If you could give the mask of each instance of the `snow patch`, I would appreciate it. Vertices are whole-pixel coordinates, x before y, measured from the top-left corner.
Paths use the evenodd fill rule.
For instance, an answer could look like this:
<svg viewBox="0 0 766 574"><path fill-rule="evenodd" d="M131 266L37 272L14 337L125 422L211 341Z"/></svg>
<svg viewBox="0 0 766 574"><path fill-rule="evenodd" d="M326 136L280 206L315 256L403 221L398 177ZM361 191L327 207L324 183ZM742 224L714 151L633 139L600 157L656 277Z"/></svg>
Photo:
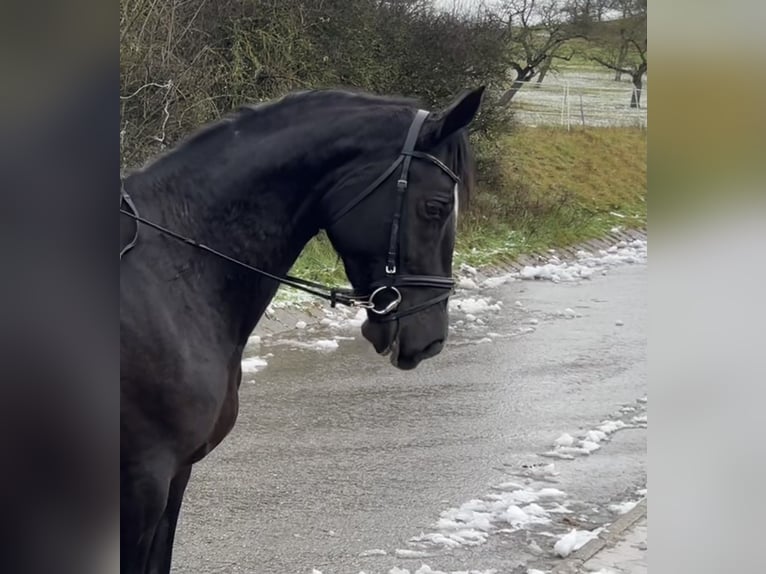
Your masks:
<svg viewBox="0 0 766 574"><path fill-rule="evenodd" d="M554 445L562 447L568 447L573 445L575 440L569 433L564 433L558 438L554 441Z"/></svg>
<svg viewBox="0 0 766 574"><path fill-rule="evenodd" d="M435 548L441 550L481 545L486 542L492 532L515 532L551 523L551 513L569 512L559 501L567 496L563 491L553 488L544 488L537 490L515 482L505 482L492 487L495 492L478 499L471 499L460 506L443 511L431 532L423 533L410 539L409 544L419 550L430 550Z"/></svg>
<svg viewBox="0 0 766 574"><path fill-rule="evenodd" d="M636 239L630 242L622 241L606 250L601 250L595 255L585 251L577 251L576 260L571 262L563 262L555 255L549 258L547 263L537 266L526 265L516 276L523 280L549 280L555 283L562 282L573 282L588 279L597 271L604 273L607 268L624 264L645 263L647 259L647 240Z"/></svg>
<svg viewBox="0 0 766 574"><path fill-rule="evenodd" d="M537 494L538 494L539 498L566 498L566 493L558 489L554 488L544 488L539 490Z"/></svg>
<svg viewBox="0 0 766 574"><path fill-rule="evenodd" d="M567 557L573 552L584 546L588 542L598 537L601 528L592 531L572 529L570 532L560 537L554 546L554 552L559 556L563 558Z"/></svg>
<svg viewBox="0 0 766 574"><path fill-rule="evenodd" d="M348 325L352 327L361 327L361 326L367 318L367 312L361 309L356 312L356 314L352 318L347 321Z"/></svg>
<svg viewBox="0 0 766 574"><path fill-rule="evenodd" d="M370 549L362 552L357 556L361 557L384 556L388 554L386 550L382 549L374 548L376 549Z"/></svg>
<svg viewBox="0 0 766 574"><path fill-rule="evenodd" d="M313 341L313 344L310 344L310 347L322 350L333 350L338 348L339 345L336 339L328 340L320 340Z"/></svg>
<svg viewBox="0 0 766 574"><path fill-rule="evenodd" d="M608 438L607 434L602 431L598 430L590 430L585 433L584 439L595 443L599 443L604 440Z"/></svg>
<svg viewBox="0 0 766 574"><path fill-rule="evenodd" d="M502 306L502 302L498 301L494 303L491 303L489 298L483 297L467 297L469 298L457 299L451 299L449 302L449 311L457 311L472 315L476 315L490 311L499 311Z"/></svg>
<svg viewBox="0 0 766 574"><path fill-rule="evenodd" d="M338 348L339 345L337 339L316 339L318 340L307 341L285 340L281 340L274 342L277 344L284 344L296 348L319 351L332 351Z"/></svg>
<svg viewBox="0 0 766 574"><path fill-rule="evenodd" d="M428 564L422 564L420 568L413 572L412 574L498 574L498 569L478 570L474 569L449 572L432 569ZM396 567L389 570L388 574L410 574L410 570Z"/></svg>
<svg viewBox="0 0 766 574"><path fill-rule="evenodd" d="M608 435L612 434L617 431L626 427L627 426L625 422L620 420L607 420L602 422L602 424L596 429Z"/></svg>
<svg viewBox="0 0 766 574"><path fill-rule="evenodd" d="M515 278L511 273L489 278L488 278L482 283L482 287L489 288L496 288L509 282L515 281Z"/></svg>
<svg viewBox="0 0 766 574"><path fill-rule="evenodd" d="M459 289L470 290L479 290L479 285L472 278L464 277L458 280L457 286Z"/></svg>
<svg viewBox="0 0 766 574"><path fill-rule="evenodd" d="M559 449L550 451L540 453L540 456L551 458L555 458L563 460L574 460L575 457L573 455L564 453Z"/></svg>
<svg viewBox="0 0 766 574"><path fill-rule="evenodd" d="M599 444L598 443L586 440L582 440L580 444L582 448L591 453L601 448Z"/></svg>
<svg viewBox="0 0 766 574"><path fill-rule="evenodd" d="M343 307L337 307L335 308L323 308L324 315L326 316L319 320L319 324L330 329L346 331L361 327L367 316L364 309L355 309Z"/></svg>
<svg viewBox="0 0 766 574"><path fill-rule="evenodd" d="M635 508L639 501L627 501L622 503L609 505L609 510L616 513L621 515L626 513Z"/></svg>
<svg viewBox="0 0 766 574"><path fill-rule="evenodd" d="M467 274L472 276L476 276L478 274L478 270L476 268L465 263L463 263L462 265L461 263L460 271Z"/></svg>
<svg viewBox="0 0 766 574"><path fill-rule="evenodd" d="M249 373L254 373L259 371L266 367L268 364L266 360L258 356L254 356L243 359L241 363L241 368L242 372Z"/></svg>
<svg viewBox="0 0 766 574"><path fill-rule="evenodd" d="M610 436L621 429L628 428L646 427L647 417L644 413L632 417L629 424L619 419L611 419L603 420L596 428L585 431L579 439L568 433L563 433L553 443L553 449L539 454L544 457L571 460L580 455L589 455L601 448L603 442L609 440ZM635 412L635 407L623 407L619 410L622 416Z"/></svg>
<svg viewBox="0 0 766 574"><path fill-rule="evenodd" d="M549 463L547 464L538 464L522 465L526 476L537 478L542 478L556 476L560 473L555 471L555 463Z"/></svg>

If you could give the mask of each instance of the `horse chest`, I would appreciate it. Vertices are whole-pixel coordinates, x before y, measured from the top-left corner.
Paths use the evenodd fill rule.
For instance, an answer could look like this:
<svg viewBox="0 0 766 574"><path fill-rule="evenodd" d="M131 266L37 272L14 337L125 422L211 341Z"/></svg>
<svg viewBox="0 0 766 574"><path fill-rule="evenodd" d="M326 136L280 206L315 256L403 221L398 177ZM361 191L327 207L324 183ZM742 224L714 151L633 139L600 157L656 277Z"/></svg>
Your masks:
<svg viewBox="0 0 766 574"><path fill-rule="evenodd" d="M238 414L239 403L238 398L239 377L231 376L230 380L217 417L211 431L203 444L194 453L190 462L195 463L202 459L221 443L234 427Z"/></svg>

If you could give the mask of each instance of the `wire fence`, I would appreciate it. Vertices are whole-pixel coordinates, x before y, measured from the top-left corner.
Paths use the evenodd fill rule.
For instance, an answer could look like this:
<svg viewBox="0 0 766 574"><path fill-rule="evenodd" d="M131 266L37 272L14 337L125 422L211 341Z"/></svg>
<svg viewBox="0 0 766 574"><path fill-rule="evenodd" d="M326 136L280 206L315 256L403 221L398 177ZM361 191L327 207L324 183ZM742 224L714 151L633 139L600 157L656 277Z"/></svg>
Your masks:
<svg viewBox="0 0 766 574"><path fill-rule="evenodd" d="M553 82L531 83L523 87L515 96L512 104L518 121L525 125L534 126L544 125L553 126L562 126L570 129L577 126L608 127L614 126L647 127L647 112L648 94L646 82L639 93L630 82L613 82L609 85L599 85L585 79L573 79ZM631 106L634 100L638 101L638 107Z"/></svg>

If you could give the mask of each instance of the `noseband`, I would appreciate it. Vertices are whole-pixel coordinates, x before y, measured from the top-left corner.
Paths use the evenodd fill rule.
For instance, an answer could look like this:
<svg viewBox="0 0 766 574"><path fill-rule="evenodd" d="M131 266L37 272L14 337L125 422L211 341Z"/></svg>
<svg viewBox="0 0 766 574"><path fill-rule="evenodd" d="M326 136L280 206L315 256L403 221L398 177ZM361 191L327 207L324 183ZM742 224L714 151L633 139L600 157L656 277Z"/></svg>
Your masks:
<svg viewBox="0 0 766 574"><path fill-rule="evenodd" d="M136 221L136 228L133 238L120 252L120 259L138 243L138 222L154 229L165 235L212 254L227 261L280 283L328 300L333 308L338 304L364 309L373 314L369 317L379 322L392 321L421 311L447 299L454 290L455 282L451 277L424 275L412 275L400 272L399 267L401 224L408 184L409 170L413 158L425 160L438 167L458 185L460 181L459 177L439 159L429 154L414 149L419 133L430 112L418 110L411 124L399 156L382 174L349 202L331 216L326 228L330 228L372 193L401 166L401 170L396 186L396 194L387 255L383 276L369 285L370 294L363 295L354 289L333 288L317 283L288 275L278 276L249 265L187 237L183 236L140 216L134 203L121 184L121 204L125 203L127 209L120 208L120 212ZM397 311L403 299L400 288L416 287L445 290L444 292L426 301L409 307L402 311Z"/></svg>

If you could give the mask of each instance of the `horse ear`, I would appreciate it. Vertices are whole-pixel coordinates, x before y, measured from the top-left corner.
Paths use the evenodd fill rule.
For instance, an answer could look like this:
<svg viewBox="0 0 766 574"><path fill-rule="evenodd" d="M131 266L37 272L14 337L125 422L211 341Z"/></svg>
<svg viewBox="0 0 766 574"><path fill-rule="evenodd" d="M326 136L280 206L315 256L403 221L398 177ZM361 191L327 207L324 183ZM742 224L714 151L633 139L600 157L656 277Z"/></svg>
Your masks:
<svg viewBox="0 0 766 574"><path fill-rule="evenodd" d="M481 86L473 90L467 90L460 94L447 108L436 114L429 126L429 131L430 139L435 143L444 139L452 135L458 131L468 126L477 113L481 104L483 95L485 90L485 86Z"/></svg>

